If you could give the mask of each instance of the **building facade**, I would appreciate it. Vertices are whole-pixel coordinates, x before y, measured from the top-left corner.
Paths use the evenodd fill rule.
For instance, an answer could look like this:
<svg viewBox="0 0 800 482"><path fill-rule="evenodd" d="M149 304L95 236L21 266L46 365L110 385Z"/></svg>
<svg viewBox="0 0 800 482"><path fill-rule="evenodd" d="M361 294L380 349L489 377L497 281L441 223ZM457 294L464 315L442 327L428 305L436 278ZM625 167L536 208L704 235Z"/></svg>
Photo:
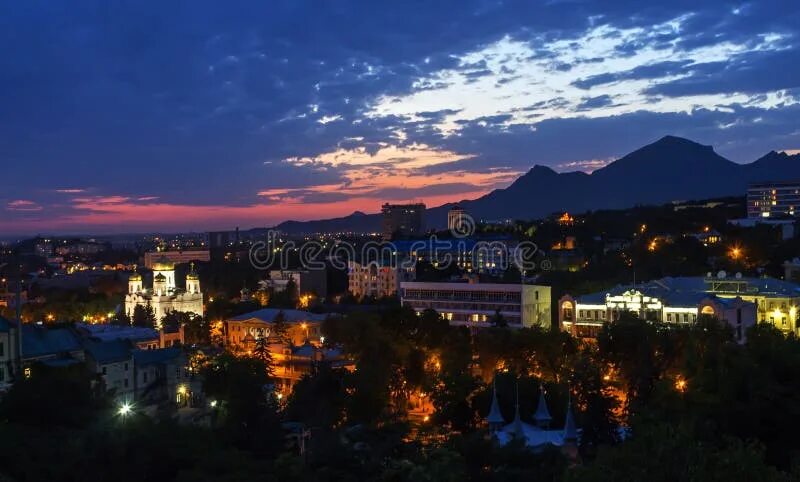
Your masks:
<svg viewBox="0 0 800 482"><path fill-rule="evenodd" d="M453 233L465 235L470 235L474 233L468 231L474 230L474 225L472 225L472 221L469 217L464 209L460 206L456 205L449 210L447 220L448 230Z"/></svg>
<svg viewBox="0 0 800 482"><path fill-rule="evenodd" d="M357 298L371 297L378 298L395 296L399 294L400 283L407 279L413 279L414 271L405 271L398 266L392 266L392 263L386 264L375 262L362 263L351 261L348 264L348 285L350 293Z"/></svg>
<svg viewBox="0 0 800 482"><path fill-rule="evenodd" d="M397 236L418 236L424 233L424 218L426 207L424 203L404 204L387 204L382 205L382 234L384 240L390 240Z"/></svg>
<svg viewBox="0 0 800 482"><path fill-rule="evenodd" d="M595 338L604 323L618 320L622 312L632 312L642 319L670 324L690 324L696 322L699 315L710 315L728 323L734 331L737 340L744 342L747 329L757 323L769 323L784 332L798 334L797 307L800 302L800 288L795 284L772 278L749 278L738 275L729 277L723 271L716 276L696 277L671 277L636 285L618 286L607 291L574 297L569 295L560 298L558 307L560 328L577 336Z"/></svg>
<svg viewBox="0 0 800 482"><path fill-rule="evenodd" d="M431 308L443 316L453 325L459 325L479 327L489 327L498 314L506 321L509 327L517 328L537 326L548 330L551 325L551 290L550 286L513 284L473 283L403 282L401 286L401 303L412 308L419 313Z"/></svg>
<svg viewBox="0 0 800 482"><path fill-rule="evenodd" d="M800 207L800 181L787 181L785 182L767 182L751 184L748 188L747 195L747 214L748 218L780 218L795 217Z"/></svg>
<svg viewBox="0 0 800 482"><path fill-rule="evenodd" d="M271 270L269 274L269 279L265 280L264 287L271 289L276 292L281 292L285 290L289 280L294 280L298 294L313 294L324 299L327 295L327 274L325 269L320 270Z"/></svg>
<svg viewBox="0 0 800 482"><path fill-rule="evenodd" d="M326 316L298 310L283 310L267 308L228 319L224 323L224 336L226 347L235 352L254 354L261 343L270 351L274 365L274 376L278 393L288 393L297 381L311 372L315 364L326 363L341 367L352 368L352 363L344 358L340 350L325 345L321 328Z"/></svg>
<svg viewBox="0 0 800 482"><path fill-rule="evenodd" d="M192 313L203 316L203 295L201 291L199 278L194 269L186 276L186 289L179 289L176 284L175 273L175 264L163 257L159 262L153 264L153 283L152 288L145 288L143 284L143 277L137 273L130 275L128 293L125 298L125 311L128 316L132 316L136 306L151 306L154 311L157 325L160 326L161 321L166 314L172 311Z"/></svg>

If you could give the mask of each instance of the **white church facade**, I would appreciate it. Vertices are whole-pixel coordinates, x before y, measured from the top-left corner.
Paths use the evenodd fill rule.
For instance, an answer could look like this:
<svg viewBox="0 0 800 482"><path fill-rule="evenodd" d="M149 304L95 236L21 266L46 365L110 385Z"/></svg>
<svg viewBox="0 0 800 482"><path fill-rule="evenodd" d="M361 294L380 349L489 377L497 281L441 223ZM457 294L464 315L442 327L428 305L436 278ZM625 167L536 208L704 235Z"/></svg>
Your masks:
<svg viewBox="0 0 800 482"><path fill-rule="evenodd" d="M193 267L186 277L185 290L177 288L175 274L175 264L164 258L153 264L153 283L151 288L144 288L143 279L139 273L133 273L129 279L128 293L125 298L125 313L132 318L135 306L151 306L154 312L157 326L168 312L176 311L192 313L203 316L203 295L201 291L199 278Z"/></svg>

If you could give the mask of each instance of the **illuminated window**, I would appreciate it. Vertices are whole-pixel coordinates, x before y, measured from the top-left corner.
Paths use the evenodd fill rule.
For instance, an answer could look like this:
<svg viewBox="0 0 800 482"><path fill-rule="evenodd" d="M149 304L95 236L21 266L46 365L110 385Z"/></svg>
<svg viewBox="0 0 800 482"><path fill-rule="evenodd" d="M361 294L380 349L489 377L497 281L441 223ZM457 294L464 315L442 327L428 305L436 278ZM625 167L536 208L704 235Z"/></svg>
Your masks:
<svg viewBox="0 0 800 482"><path fill-rule="evenodd" d="M30 378L31 376L31 368L29 367L25 367L24 370L24 377L26 378Z"/></svg>

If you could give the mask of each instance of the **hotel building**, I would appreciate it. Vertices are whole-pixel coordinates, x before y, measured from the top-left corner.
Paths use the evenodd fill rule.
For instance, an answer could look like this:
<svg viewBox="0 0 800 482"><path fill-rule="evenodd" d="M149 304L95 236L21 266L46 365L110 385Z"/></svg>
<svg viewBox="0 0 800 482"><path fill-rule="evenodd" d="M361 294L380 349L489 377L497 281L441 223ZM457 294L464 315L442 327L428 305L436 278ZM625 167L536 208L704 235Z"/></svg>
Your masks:
<svg viewBox="0 0 800 482"><path fill-rule="evenodd" d="M405 279L413 279L414 271L403 271L400 267L394 266L390 263L386 264L373 261L366 263L362 263L351 261L348 265L348 284L350 293L357 298L372 297L376 298L397 296L399 291L399 283Z"/></svg>
<svg viewBox="0 0 800 482"><path fill-rule="evenodd" d="M383 220L382 227L383 240L391 240L395 235L404 236L418 236L423 233L424 227L424 216L426 208L425 204L421 203L416 203L412 204L383 204L382 209Z"/></svg>
<svg viewBox="0 0 800 482"><path fill-rule="evenodd" d="M431 308L443 316L453 325L461 325L479 327L490 327L494 317L498 314L508 323L509 327L517 328L537 326L547 329L551 327L551 290L549 286L513 284L466 283L412 282L401 282L401 303L412 308L419 313Z"/></svg>
<svg viewBox="0 0 800 482"><path fill-rule="evenodd" d="M757 323L769 323L784 332L798 334L797 317L797 307L800 302L800 288L795 284L772 278L749 278L738 275L729 278L723 271L716 276L696 277L669 277L637 285L617 286L607 291L575 297L568 295L561 298L558 303L559 322L562 329L581 337L595 337L605 322L615 322L623 311L633 312L643 319L665 323L684 324L694 323L699 315L710 315L726 322L733 328L737 340L744 341L746 329Z"/></svg>
<svg viewBox="0 0 800 482"><path fill-rule="evenodd" d="M794 217L796 212L800 206L800 181L789 181L785 182L768 182L751 184L748 188L747 195L747 218L779 218Z"/></svg>

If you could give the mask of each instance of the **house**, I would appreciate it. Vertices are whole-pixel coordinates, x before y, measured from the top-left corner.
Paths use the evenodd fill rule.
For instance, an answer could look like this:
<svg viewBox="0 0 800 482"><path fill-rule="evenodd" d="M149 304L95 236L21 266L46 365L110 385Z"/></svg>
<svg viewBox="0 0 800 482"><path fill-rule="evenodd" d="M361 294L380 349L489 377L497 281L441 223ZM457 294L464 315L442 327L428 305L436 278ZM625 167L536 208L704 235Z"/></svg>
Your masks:
<svg viewBox="0 0 800 482"><path fill-rule="evenodd" d="M132 400L134 393L134 362L132 354L134 345L129 340L118 339L109 341L97 341L87 340L84 344L86 351L86 364L88 369L102 378L105 388L111 391L116 398L122 400Z"/></svg>

